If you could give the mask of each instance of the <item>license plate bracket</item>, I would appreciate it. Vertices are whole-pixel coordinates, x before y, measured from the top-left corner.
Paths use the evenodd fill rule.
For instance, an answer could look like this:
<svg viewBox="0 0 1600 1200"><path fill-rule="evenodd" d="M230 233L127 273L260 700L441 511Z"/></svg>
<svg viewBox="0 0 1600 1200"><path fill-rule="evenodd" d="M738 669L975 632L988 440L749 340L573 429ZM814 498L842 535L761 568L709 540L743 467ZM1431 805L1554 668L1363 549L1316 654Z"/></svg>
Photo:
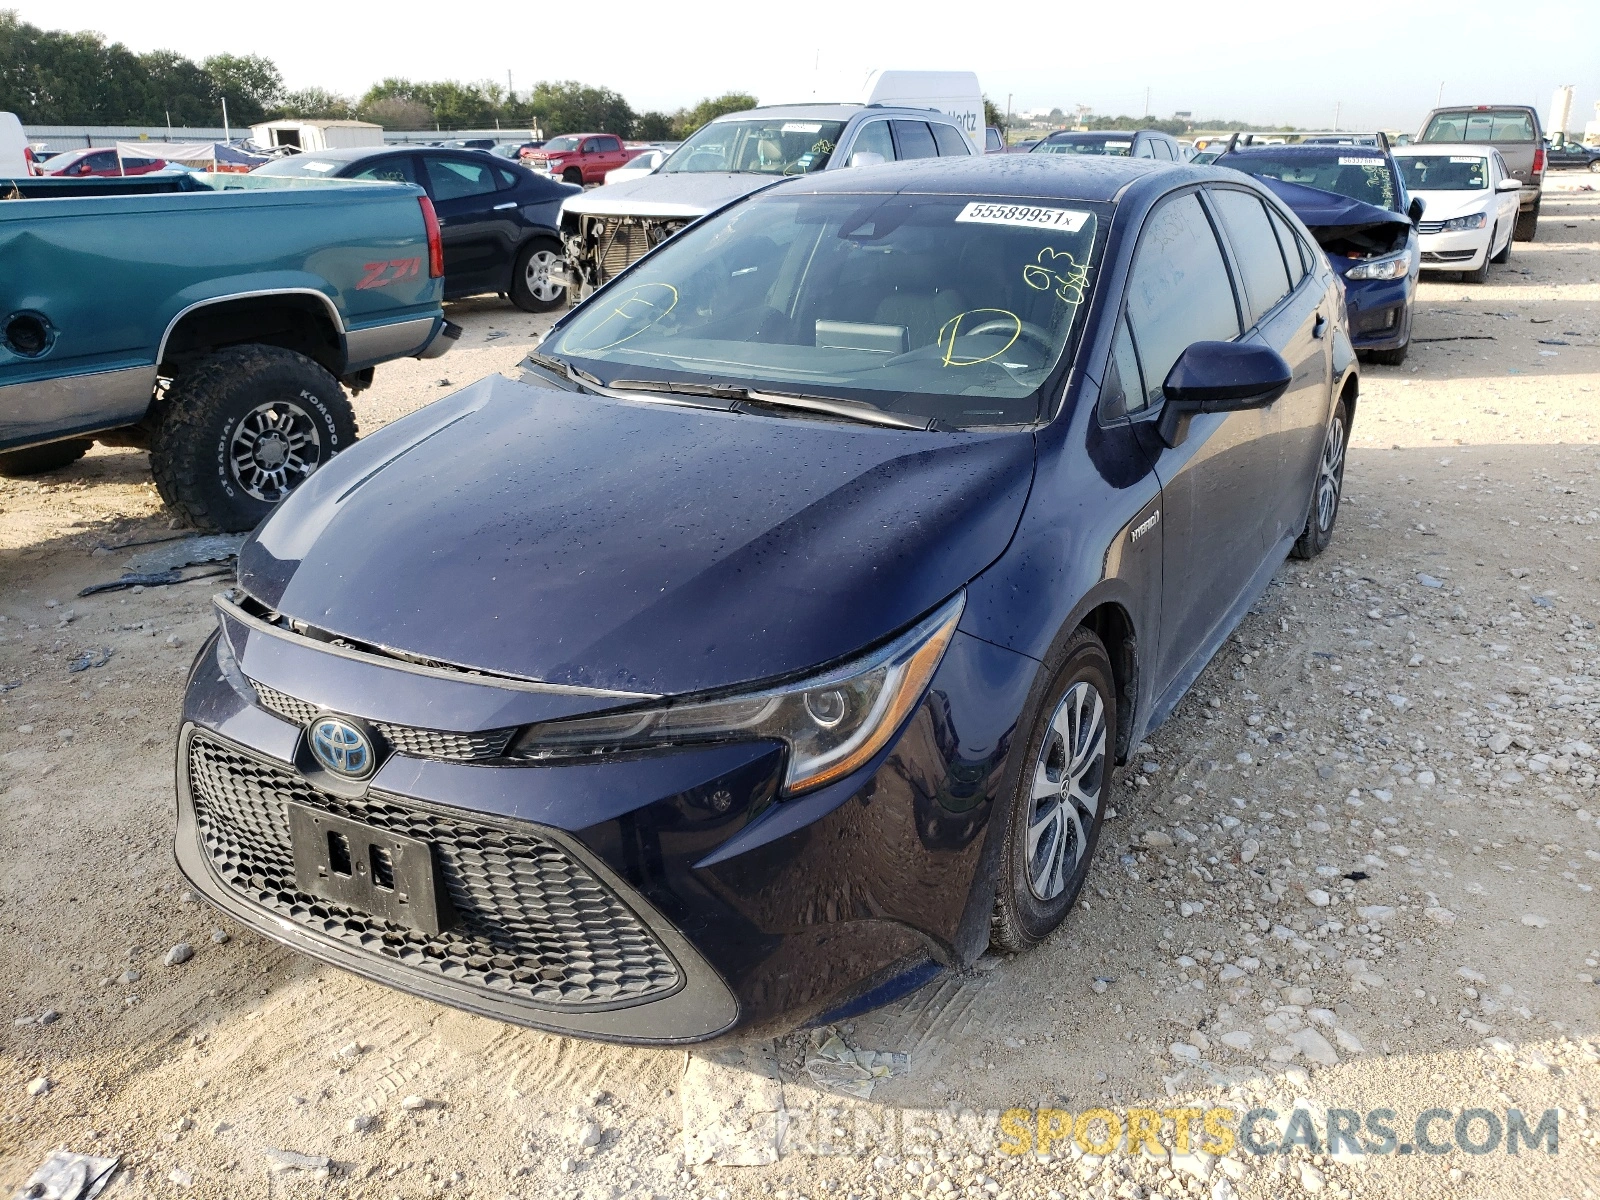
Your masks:
<svg viewBox="0 0 1600 1200"><path fill-rule="evenodd" d="M454 913L445 890L440 886L430 843L294 802L286 802L297 884L299 890L435 936L454 923Z"/></svg>

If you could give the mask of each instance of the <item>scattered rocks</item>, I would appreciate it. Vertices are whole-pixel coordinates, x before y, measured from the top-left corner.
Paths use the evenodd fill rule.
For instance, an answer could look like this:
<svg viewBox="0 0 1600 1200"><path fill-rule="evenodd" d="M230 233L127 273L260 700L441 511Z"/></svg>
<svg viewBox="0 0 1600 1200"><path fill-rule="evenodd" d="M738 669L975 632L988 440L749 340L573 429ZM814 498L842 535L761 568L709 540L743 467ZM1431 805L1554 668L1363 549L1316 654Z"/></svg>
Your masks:
<svg viewBox="0 0 1600 1200"><path fill-rule="evenodd" d="M1301 1161L1298 1165L1298 1173L1301 1186L1307 1193L1314 1194L1321 1192L1325 1186L1326 1181L1324 1173L1310 1162Z"/></svg>
<svg viewBox="0 0 1600 1200"><path fill-rule="evenodd" d="M587 1149L598 1146L603 1139L603 1131L599 1123L591 1120L583 1123L578 1129L575 1139L580 1148Z"/></svg>
<svg viewBox="0 0 1600 1200"><path fill-rule="evenodd" d="M164 966L171 967L180 965L189 961L193 958L194 952L192 946L186 942L179 942L168 950L163 959Z"/></svg>
<svg viewBox="0 0 1600 1200"><path fill-rule="evenodd" d="M324 1156L309 1155L287 1150L268 1147L263 1153L270 1172L279 1173L290 1171L302 1171L314 1173L326 1174L331 1166L331 1160Z"/></svg>
<svg viewBox="0 0 1600 1200"><path fill-rule="evenodd" d="M349 1133L364 1134L376 1128L379 1122L378 1116L371 1114L359 1114L350 1118L346 1123L346 1128Z"/></svg>
<svg viewBox="0 0 1600 1200"><path fill-rule="evenodd" d="M1142 837L1142 842L1147 848L1156 849L1171 849L1174 845L1174 839L1164 831L1158 830L1146 830Z"/></svg>
<svg viewBox="0 0 1600 1200"><path fill-rule="evenodd" d="M1437 906L1424 909L1424 917L1446 928L1453 926L1456 922L1457 918L1453 911Z"/></svg>
<svg viewBox="0 0 1600 1200"><path fill-rule="evenodd" d="M46 1077L40 1076L31 1080L27 1086L27 1094L32 1097L40 1097L49 1092L53 1086L53 1081Z"/></svg>
<svg viewBox="0 0 1600 1200"><path fill-rule="evenodd" d="M1305 891L1306 900L1315 907L1324 908L1329 906L1331 902L1331 896L1325 890L1313 888Z"/></svg>
<svg viewBox="0 0 1600 1200"><path fill-rule="evenodd" d="M400 1103L402 1110L412 1112L425 1110L435 1107L440 1102L414 1094L403 1098Z"/></svg>
<svg viewBox="0 0 1600 1200"><path fill-rule="evenodd" d="M1260 852L1260 843L1254 838L1246 838L1241 844L1239 854L1240 861L1245 864L1253 862Z"/></svg>

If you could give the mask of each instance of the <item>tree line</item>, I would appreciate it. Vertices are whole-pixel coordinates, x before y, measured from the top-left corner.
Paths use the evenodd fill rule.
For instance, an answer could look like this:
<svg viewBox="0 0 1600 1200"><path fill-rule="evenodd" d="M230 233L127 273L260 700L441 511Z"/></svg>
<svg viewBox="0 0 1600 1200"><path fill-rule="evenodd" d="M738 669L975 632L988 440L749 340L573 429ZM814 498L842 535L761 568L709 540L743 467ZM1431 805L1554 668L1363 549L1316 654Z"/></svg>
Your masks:
<svg viewBox="0 0 1600 1200"><path fill-rule="evenodd" d="M606 132L652 140L681 139L717 115L755 106L755 96L732 92L671 112L634 110L619 92L574 81L547 81L514 93L494 82L382 80L357 99L320 88L287 89L277 65L264 56L220 54L195 62L177 52L161 50L140 54L97 33L45 30L21 20L16 10L0 10L0 111L15 112L25 125L221 125L224 99L231 124L238 127L277 117L368 120L391 129L541 129L550 135L571 132Z"/></svg>

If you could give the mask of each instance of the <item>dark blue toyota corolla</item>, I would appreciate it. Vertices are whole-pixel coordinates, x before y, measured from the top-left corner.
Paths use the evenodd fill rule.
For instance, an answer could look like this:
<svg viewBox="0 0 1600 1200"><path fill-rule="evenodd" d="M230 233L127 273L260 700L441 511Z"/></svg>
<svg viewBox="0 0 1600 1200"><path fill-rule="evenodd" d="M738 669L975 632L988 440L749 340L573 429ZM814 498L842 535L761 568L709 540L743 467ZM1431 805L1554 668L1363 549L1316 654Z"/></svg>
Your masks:
<svg viewBox="0 0 1600 1200"><path fill-rule="evenodd" d="M1271 193L1237 173L1145 161L1002 156L852 170L784 182L714 213L660 246L559 322L517 381L493 376L377 432L321 469L252 536L189 682L178 752L178 856L185 875L218 906L273 938L368 977L482 1014L562 1033L645 1042L695 1041L753 1022L794 1021L881 996L933 964L968 965L989 946L1021 951L1050 936L1079 894L1100 832L1113 766L1171 710L1289 553L1316 556L1333 533L1357 382L1339 282L1301 224Z"/></svg>

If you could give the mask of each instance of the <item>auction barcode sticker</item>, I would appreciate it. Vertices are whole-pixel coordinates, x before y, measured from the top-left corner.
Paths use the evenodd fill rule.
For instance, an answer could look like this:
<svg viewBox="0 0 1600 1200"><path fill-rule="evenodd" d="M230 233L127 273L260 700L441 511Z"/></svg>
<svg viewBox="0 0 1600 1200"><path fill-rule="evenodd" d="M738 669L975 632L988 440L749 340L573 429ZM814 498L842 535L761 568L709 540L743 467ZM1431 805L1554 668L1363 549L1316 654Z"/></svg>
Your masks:
<svg viewBox="0 0 1600 1200"><path fill-rule="evenodd" d="M816 133L821 131L822 126L820 122L815 123L809 122L786 122L780 127L780 132L787 133Z"/></svg>
<svg viewBox="0 0 1600 1200"><path fill-rule="evenodd" d="M971 202L956 216L955 221L1057 229L1075 233L1081 230L1091 214L1085 211L1056 208L977 202Z"/></svg>
<svg viewBox="0 0 1600 1200"><path fill-rule="evenodd" d="M1342 166L1383 166L1386 161L1380 158L1340 157L1337 162Z"/></svg>
<svg viewBox="0 0 1600 1200"><path fill-rule="evenodd" d="M1480 157L1466 156L1451 156L1449 161L1454 164L1482 164L1484 160Z"/></svg>

